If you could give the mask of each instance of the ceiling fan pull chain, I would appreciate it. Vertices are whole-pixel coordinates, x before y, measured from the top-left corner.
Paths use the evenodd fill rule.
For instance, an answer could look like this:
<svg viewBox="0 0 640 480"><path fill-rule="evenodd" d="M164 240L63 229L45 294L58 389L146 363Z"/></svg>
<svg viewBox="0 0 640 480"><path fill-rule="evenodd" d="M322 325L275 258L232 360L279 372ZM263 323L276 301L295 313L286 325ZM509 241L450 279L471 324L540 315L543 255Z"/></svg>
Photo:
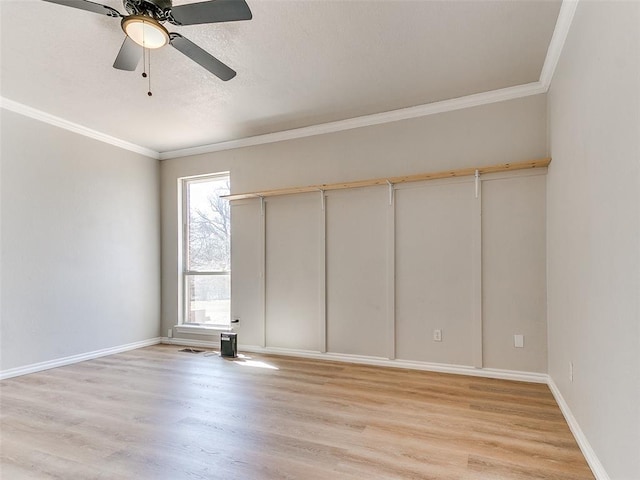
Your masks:
<svg viewBox="0 0 640 480"><path fill-rule="evenodd" d="M142 39L143 59L143 70L142 77L145 78L147 77L146 70L146 50L145 46L146 44L145 40L145 36L144 19L142 22L143 26L142 31Z"/></svg>
<svg viewBox="0 0 640 480"><path fill-rule="evenodd" d="M146 58L146 48L142 47L143 49L143 70L142 77L145 78L147 77L146 68L147 61Z"/></svg>
<svg viewBox="0 0 640 480"><path fill-rule="evenodd" d="M152 96L151 87L151 50L149 50L148 55L148 96Z"/></svg>
<svg viewBox="0 0 640 480"><path fill-rule="evenodd" d="M142 37L143 59L143 69L142 78L148 78L148 93L147 91L148 96L152 96L150 79L151 81L151 68L150 64L151 50L146 48L145 30L144 26L145 22L142 20L143 27L142 32ZM148 62L148 70L149 74L147 76L147 60Z"/></svg>

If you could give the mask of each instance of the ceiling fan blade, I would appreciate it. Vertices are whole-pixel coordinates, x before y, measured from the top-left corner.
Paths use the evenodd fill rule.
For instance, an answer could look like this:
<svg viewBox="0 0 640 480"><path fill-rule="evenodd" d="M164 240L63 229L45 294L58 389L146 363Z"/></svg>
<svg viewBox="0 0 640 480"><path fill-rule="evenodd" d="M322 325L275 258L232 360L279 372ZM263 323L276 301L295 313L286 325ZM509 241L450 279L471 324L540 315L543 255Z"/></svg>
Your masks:
<svg viewBox="0 0 640 480"><path fill-rule="evenodd" d="M245 0L213 0L176 6L171 9L171 13L176 25L189 25L246 20L252 19L252 14Z"/></svg>
<svg viewBox="0 0 640 480"><path fill-rule="evenodd" d="M192 42L181 35L176 33L170 33L170 42L173 47L224 81L228 81L236 75L236 72L204 50Z"/></svg>
<svg viewBox="0 0 640 480"><path fill-rule="evenodd" d="M137 44L127 36L124 41L113 65L114 68L129 71L134 71L137 67L142 56L142 47Z"/></svg>
<svg viewBox="0 0 640 480"><path fill-rule="evenodd" d="M122 16L118 11L111 7L96 3L86 0L42 0L47 2L75 8L95 13L102 14L113 17L120 17Z"/></svg>

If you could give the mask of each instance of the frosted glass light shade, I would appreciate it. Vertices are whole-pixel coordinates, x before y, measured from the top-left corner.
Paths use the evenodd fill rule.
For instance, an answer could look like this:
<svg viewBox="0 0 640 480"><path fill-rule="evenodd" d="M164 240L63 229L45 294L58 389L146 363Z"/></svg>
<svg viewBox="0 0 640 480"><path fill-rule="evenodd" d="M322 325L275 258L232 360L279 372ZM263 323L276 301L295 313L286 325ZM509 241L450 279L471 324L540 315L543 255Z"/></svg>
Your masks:
<svg viewBox="0 0 640 480"><path fill-rule="evenodd" d="M169 42L169 33L162 25L152 18L141 16L133 15L123 18L121 25L123 30L129 38L139 45L145 48L152 49L161 48Z"/></svg>

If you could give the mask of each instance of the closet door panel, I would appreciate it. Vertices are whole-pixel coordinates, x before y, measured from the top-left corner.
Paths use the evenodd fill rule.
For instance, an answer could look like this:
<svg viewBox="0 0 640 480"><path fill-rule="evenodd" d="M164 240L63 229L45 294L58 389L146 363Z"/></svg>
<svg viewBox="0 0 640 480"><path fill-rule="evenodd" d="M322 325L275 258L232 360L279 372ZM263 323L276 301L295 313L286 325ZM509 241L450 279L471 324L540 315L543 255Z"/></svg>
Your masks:
<svg viewBox="0 0 640 480"><path fill-rule="evenodd" d="M327 272L327 346L329 352L385 357L388 351L387 284L389 274L387 266L388 244L388 189L384 187L370 187L366 188L327 192L326 229L327 241L326 250Z"/></svg>
<svg viewBox="0 0 640 480"><path fill-rule="evenodd" d="M303 194L270 198L265 202L266 224L265 254L266 258L265 306L266 314L266 347L275 347L319 351L321 342L318 326L320 321L320 281L322 272L320 263L321 235L321 204L319 195Z"/></svg>
<svg viewBox="0 0 640 480"><path fill-rule="evenodd" d="M231 311L232 319L240 319L239 323L234 325L234 329L238 331L238 341L244 345L261 345L264 337L262 274L263 269L262 250L262 221L260 204L255 200L232 201L231 208L231 247L232 251L231 262Z"/></svg>
<svg viewBox="0 0 640 480"><path fill-rule="evenodd" d="M474 235L479 235L474 224L476 202L474 184L469 182L454 182L448 181L403 186L396 191L396 305L396 357L400 359L463 365L472 365L474 345L478 339L473 339L474 305ZM442 331L442 341L434 342L434 332L437 328Z"/></svg>
<svg viewBox="0 0 640 480"><path fill-rule="evenodd" d="M546 373L547 369L546 278L546 175L532 175L517 177L508 177L483 182L482 228L483 244L483 355L485 367ZM524 335L524 348L514 348L514 334Z"/></svg>

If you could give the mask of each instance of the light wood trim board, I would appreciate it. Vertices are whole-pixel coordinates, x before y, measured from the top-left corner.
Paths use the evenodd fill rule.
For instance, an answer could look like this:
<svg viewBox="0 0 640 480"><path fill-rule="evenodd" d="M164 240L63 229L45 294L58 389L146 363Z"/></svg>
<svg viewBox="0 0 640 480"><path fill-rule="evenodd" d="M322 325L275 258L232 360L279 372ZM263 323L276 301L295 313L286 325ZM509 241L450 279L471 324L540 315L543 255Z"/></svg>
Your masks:
<svg viewBox="0 0 640 480"><path fill-rule="evenodd" d="M228 195L222 197L231 200L237 200L295 194L323 191L336 190L391 184L399 184L422 181L456 177L473 176L477 170L481 174L495 173L499 172L548 167L552 159L548 158L480 167L472 167L436 172L373 179L357 181L286 188Z"/></svg>

